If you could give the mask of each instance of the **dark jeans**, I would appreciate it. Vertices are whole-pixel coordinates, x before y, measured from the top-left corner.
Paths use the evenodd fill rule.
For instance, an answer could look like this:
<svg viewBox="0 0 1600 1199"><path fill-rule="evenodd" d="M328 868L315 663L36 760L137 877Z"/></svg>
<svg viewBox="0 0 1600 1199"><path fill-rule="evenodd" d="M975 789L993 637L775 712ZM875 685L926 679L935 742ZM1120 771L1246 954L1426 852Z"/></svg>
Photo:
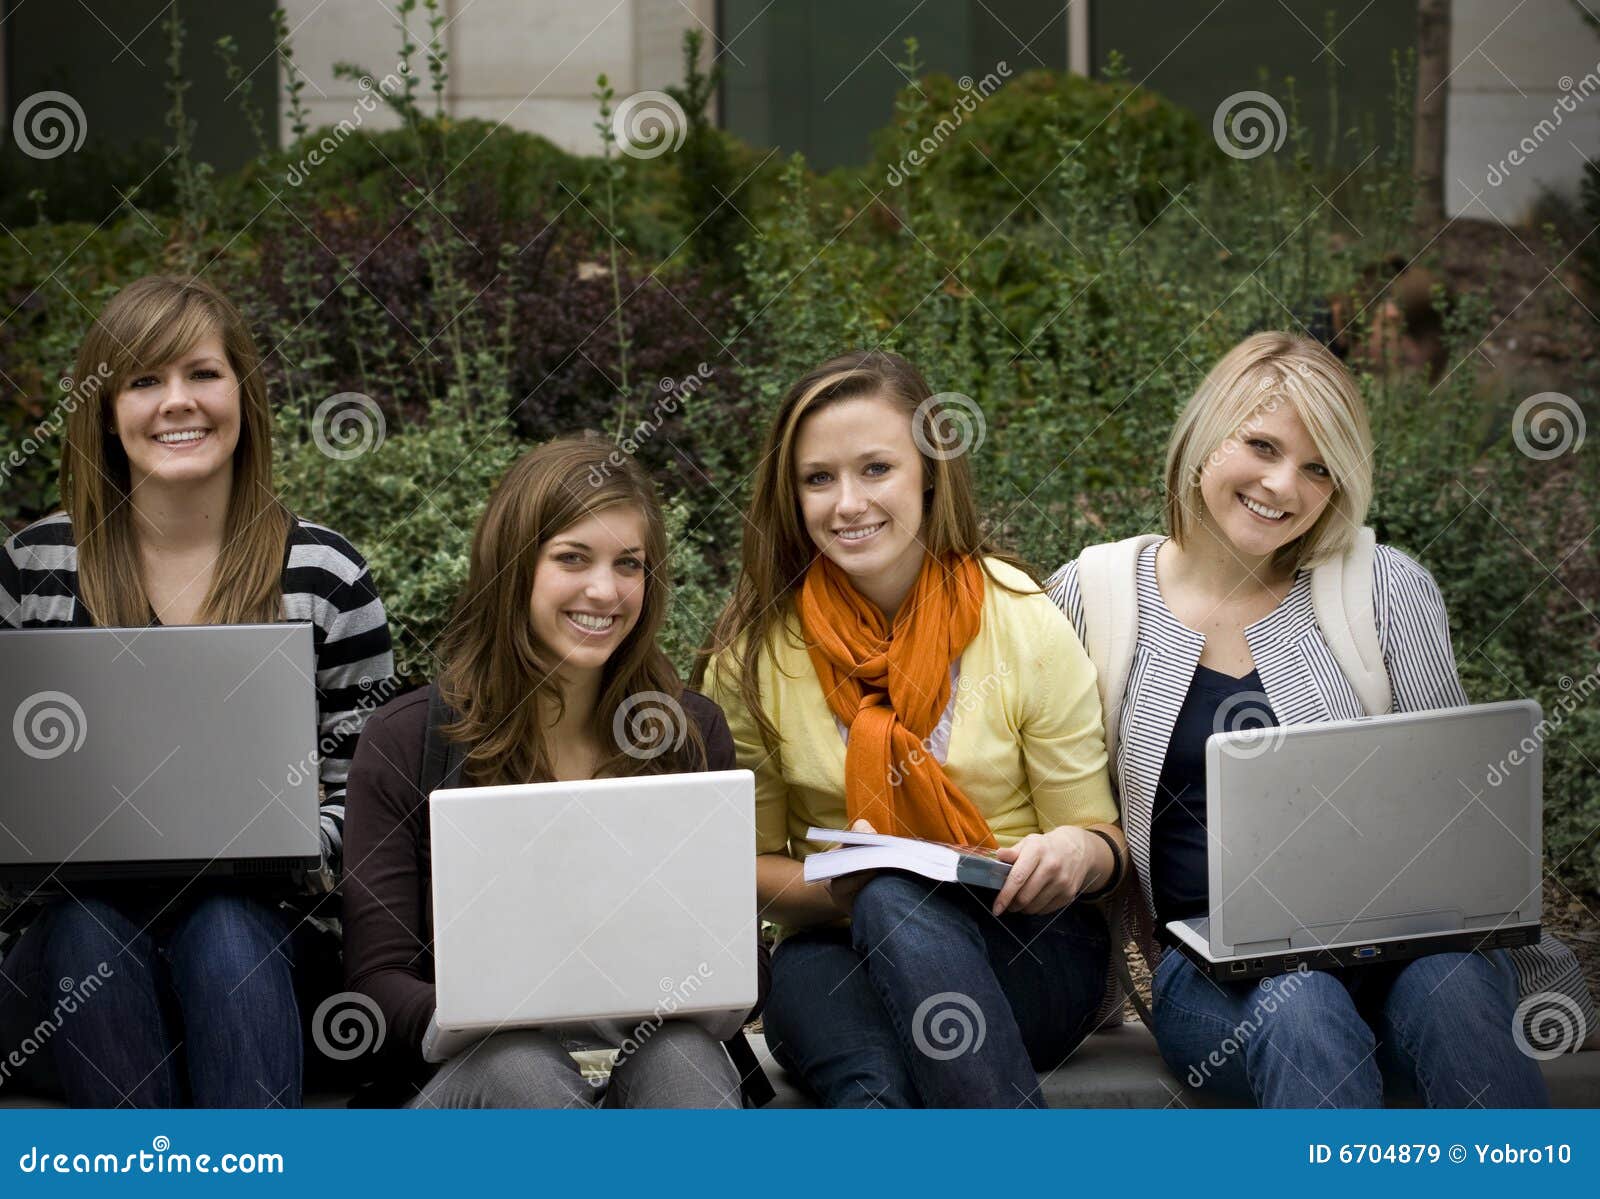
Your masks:
<svg viewBox="0 0 1600 1199"><path fill-rule="evenodd" d="M1385 1078L1411 1089L1428 1107L1548 1108L1548 1094L1537 1063L1517 1049L1512 1030L1518 984L1506 952L1433 954L1405 963L1324 971L1293 972L1252 983L1215 983L1176 950L1166 951L1153 978L1154 1034L1170 1070L1187 1083L1240 1103L1271 1107L1382 1107Z"/></svg>
<svg viewBox="0 0 1600 1199"><path fill-rule="evenodd" d="M765 1034L774 1057L827 1107L1045 1107L1038 1073L1060 1067L1090 1030L1105 988L1109 938L1102 914L1086 905L1072 905L1048 915L989 914L995 892L937 883L906 873L884 872L867 883L856 897L851 927L801 930L785 938L774 952L772 989L764 1015Z"/></svg>
<svg viewBox="0 0 1600 1199"><path fill-rule="evenodd" d="M216 889L183 895L178 901L103 890L53 901L7 952L0 976L0 1081L63 1099L73 1107L299 1107L302 1101L303 1053L302 1028L295 987L295 966L311 930L269 901Z"/></svg>

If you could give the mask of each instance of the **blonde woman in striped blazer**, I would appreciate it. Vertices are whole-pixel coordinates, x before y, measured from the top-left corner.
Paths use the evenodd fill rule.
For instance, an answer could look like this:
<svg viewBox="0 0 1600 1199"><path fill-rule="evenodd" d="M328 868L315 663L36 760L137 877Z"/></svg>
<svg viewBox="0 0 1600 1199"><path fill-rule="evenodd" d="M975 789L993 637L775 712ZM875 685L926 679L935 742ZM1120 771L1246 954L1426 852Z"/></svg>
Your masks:
<svg viewBox="0 0 1600 1199"><path fill-rule="evenodd" d="M1136 554L1137 636L1111 733L1112 769L1138 885L1130 899L1132 932L1153 971L1153 1030L1168 1066L1191 1085L1259 1106L1381 1106L1385 1077L1408 1083L1428 1106L1544 1106L1549 1100L1536 1062L1518 1049L1512 1027L1522 998L1539 995L1595 1028L1595 1009L1572 953L1550 936L1522 950L1435 954L1408 962L1279 978L1271 1004L1254 983L1215 984L1176 951L1163 953L1152 934L1168 921L1207 913L1203 744L1222 714L1230 727L1335 720L1367 714L1354 681L1342 671L1312 602L1311 568L1342 556L1360 534L1371 497L1372 440L1362 399L1347 370L1322 345L1280 332L1250 336L1219 361L1186 406L1168 443L1164 538L1152 538ZM1396 549L1379 545L1372 553L1372 606L1394 712L1454 707L1469 702L1458 679L1442 596L1426 569ZM1061 566L1046 586L1088 642L1079 560Z"/></svg>

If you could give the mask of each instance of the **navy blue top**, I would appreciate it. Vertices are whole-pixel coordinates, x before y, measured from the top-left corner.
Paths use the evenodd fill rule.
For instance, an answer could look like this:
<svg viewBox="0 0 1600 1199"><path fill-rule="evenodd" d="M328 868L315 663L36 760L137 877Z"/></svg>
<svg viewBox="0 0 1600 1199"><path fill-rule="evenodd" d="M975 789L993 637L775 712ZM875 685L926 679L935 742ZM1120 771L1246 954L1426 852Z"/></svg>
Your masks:
<svg viewBox="0 0 1600 1199"><path fill-rule="evenodd" d="M1158 929L1164 929L1168 922L1208 915L1205 746L1210 734L1278 725L1256 670L1240 679L1198 664L1175 724L1158 783L1151 835L1151 881Z"/></svg>

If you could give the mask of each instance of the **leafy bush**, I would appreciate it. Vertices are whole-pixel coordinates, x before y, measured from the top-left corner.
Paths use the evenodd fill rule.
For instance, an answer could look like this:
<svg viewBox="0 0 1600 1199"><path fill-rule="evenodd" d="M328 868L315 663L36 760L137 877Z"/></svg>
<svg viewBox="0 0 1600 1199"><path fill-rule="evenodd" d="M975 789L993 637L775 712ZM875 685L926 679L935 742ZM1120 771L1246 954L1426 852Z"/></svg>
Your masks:
<svg viewBox="0 0 1600 1199"><path fill-rule="evenodd" d="M324 427L322 438L339 452L328 455L290 408L281 409L275 441L277 479L282 498L298 515L335 529L353 543L367 560L391 621L398 673L412 685L431 679L438 670L437 644L468 572L472 532L496 483L526 446L505 435L501 422L481 420L460 404L436 404L425 423L390 430L371 422L356 440L341 438ZM684 584L671 610L663 645L685 673L721 599L702 555L689 506L680 499L667 504L671 560L666 574Z"/></svg>
<svg viewBox="0 0 1600 1199"><path fill-rule="evenodd" d="M1040 69L1019 74L985 97L984 80L963 88L946 74L927 74L896 97L897 122L876 135L870 177L876 190L885 181L898 186L897 175L907 175L927 198L940 197L980 234L1005 221L1009 230L1042 220L1033 200L1068 155L1080 161L1089 174L1107 178L1127 172L1135 184L1127 197L1146 220L1223 157L1198 118L1151 90L1127 83L1114 61L1106 80ZM1053 138L1039 136L1042 128L1056 128L1068 142L1065 153ZM916 70L914 44L905 68ZM927 161L916 167L914 152Z"/></svg>

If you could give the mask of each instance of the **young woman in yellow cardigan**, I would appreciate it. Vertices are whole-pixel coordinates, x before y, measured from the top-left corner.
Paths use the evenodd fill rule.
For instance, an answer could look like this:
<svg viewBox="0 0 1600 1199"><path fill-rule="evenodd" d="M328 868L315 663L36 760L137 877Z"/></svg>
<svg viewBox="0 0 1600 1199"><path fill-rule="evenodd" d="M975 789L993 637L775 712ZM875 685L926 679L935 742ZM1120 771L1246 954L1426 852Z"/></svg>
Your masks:
<svg viewBox="0 0 1600 1199"><path fill-rule="evenodd" d="M967 456L916 368L891 353L859 352L832 359L796 383L782 401L763 448L734 596L719 623L708 668L708 691L727 715L739 763L757 774L758 904L782 928L764 1026L773 1055L827 1106L1043 1106L1038 1074L1063 1064L1103 1011L1109 997L1107 922L1089 900L1116 887L1127 853L1109 786L1094 672L1069 621L1015 561L996 551L980 533ZM892 871L807 885L801 862L824 846L806 839L809 826L846 826L996 848L1013 869L999 893Z"/></svg>

